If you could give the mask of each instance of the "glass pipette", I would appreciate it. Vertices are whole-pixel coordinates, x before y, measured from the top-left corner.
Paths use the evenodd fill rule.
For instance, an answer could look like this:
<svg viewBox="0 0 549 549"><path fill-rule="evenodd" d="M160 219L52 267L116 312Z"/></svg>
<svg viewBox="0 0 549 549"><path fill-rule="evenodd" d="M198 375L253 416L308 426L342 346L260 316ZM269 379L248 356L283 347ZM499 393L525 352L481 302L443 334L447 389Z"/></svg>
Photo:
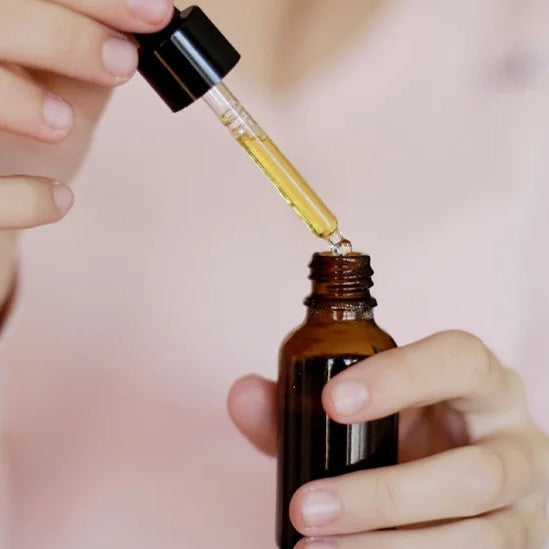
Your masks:
<svg viewBox="0 0 549 549"><path fill-rule="evenodd" d="M199 7L193 6L182 12L176 11L171 23L159 33L136 36L140 46L140 61L139 70L175 113L198 99L202 97L222 123L274 185L284 198L315 235L326 240L335 255L348 255L352 250L351 243L341 235L336 217L298 171L230 91L222 80L240 59L240 55L207 17Z"/></svg>

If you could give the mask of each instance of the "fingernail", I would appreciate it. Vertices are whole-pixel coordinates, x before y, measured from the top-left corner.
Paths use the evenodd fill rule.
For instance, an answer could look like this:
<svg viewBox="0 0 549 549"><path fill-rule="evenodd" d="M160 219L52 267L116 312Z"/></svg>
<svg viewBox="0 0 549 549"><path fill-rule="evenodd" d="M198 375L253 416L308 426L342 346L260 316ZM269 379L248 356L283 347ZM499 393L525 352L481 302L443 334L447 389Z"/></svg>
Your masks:
<svg viewBox="0 0 549 549"><path fill-rule="evenodd" d="M334 384L330 391L330 397L337 413L343 416L347 416L355 414L363 408L367 402L368 398L368 392L363 383L353 380L343 380L338 382L334 382Z"/></svg>
<svg viewBox="0 0 549 549"><path fill-rule="evenodd" d="M116 77L119 82L128 80L135 71L138 63L138 56L136 46L125 38L111 37L106 40L103 45L102 52L103 62L106 70L112 75Z"/></svg>
<svg viewBox="0 0 549 549"><path fill-rule="evenodd" d="M69 188L64 185L55 182L53 190L53 195L54 201L58 209L64 214L71 208L74 202L74 196L72 192Z"/></svg>
<svg viewBox="0 0 549 549"><path fill-rule="evenodd" d="M52 94L48 94L45 99L43 105L43 116L47 125L54 130L58 131L67 131L73 124L74 117L71 105L61 98Z"/></svg>
<svg viewBox="0 0 549 549"><path fill-rule="evenodd" d="M340 505L338 500L331 494L325 491L319 490L313 490L304 495L302 499L301 508L304 523L308 527L317 527L325 525L331 522L336 518L340 511Z"/></svg>
<svg viewBox="0 0 549 549"><path fill-rule="evenodd" d="M161 22L166 17L169 8L169 4L167 0L128 0L128 5L131 13L145 22L153 24Z"/></svg>

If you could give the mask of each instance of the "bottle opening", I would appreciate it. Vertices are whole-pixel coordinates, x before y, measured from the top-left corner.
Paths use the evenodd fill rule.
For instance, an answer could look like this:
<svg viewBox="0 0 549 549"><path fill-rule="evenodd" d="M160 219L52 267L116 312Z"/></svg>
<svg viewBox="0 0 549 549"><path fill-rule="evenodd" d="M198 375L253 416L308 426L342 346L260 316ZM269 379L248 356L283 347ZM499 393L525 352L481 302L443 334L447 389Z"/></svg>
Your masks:
<svg viewBox="0 0 549 549"><path fill-rule="evenodd" d="M363 257L370 257L368 256L363 256L365 255L354 251L349 253L344 256L337 256L333 254L333 253L329 251L324 251L326 252L319 252L317 255L329 257L342 257L347 258L358 257L362 256Z"/></svg>
<svg viewBox="0 0 549 549"><path fill-rule="evenodd" d="M370 289L373 285L372 277L373 272L369 255L353 252L345 256L335 256L329 252L315 253L309 265L310 269L309 278L312 282L312 294L304 301L307 306L313 308L353 308L370 309L376 306L377 302L370 294Z"/></svg>

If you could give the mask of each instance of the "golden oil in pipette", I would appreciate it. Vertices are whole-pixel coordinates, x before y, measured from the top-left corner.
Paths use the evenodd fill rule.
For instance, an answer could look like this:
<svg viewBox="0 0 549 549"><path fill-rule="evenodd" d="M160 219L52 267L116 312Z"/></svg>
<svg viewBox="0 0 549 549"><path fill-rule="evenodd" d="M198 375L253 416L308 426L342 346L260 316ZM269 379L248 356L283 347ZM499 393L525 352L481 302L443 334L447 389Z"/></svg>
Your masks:
<svg viewBox="0 0 549 549"><path fill-rule="evenodd" d="M286 159L270 138L266 136L260 139L246 135L237 136L237 140L253 159L258 166L272 182L287 202L316 235L322 238L328 238L337 228L337 220L330 210L324 204L299 173Z"/></svg>
<svg viewBox="0 0 549 549"><path fill-rule="evenodd" d="M303 177L278 148L274 142L266 135L259 137L243 134L236 137L240 144L254 160L257 165L271 181L282 196L298 215L309 227L312 232L321 238L328 240L335 255L346 255L352 251L351 243L339 234L337 219Z"/></svg>
<svg viewBox="0 0 549 549"><path fill-rule="evenodd" d="M205 101L232 135L274 185L281 195L307 225L314 234L328 241L334 255L347 255L352 252L352 244L339 233L337 218L334 215L297 170L236 98L223 83L219 83L208 91L204 96Z"/></svg>

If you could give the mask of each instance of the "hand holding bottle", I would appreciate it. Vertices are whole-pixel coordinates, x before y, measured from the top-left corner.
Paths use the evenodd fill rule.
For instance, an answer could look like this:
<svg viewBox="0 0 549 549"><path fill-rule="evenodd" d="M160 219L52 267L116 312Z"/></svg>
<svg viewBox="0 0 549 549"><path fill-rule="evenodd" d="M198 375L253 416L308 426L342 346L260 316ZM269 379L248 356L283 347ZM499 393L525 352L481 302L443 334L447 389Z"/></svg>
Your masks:
<svg viewBox="0 0 549 549"><path fill-rule="evenodd" d="M380 353L347 369L328 383L323 392L324 407L331 418L341 423L354 423L368 421L401 411L400 465L316 481L299 488L289 507L293 524L306 538L298 543L299 549L393 548L407 547L461 549L465 547L543 547L548 535L546 504L549 492L549 439L533 422L529 415L524 390L517 374L501 366L492 353L475 337L462 332L447 332L434 335L408 346ZM252 375L237 382L229 395L230 414L238 427L259 449L271 455L276 452L276 385Z"/></svg>

